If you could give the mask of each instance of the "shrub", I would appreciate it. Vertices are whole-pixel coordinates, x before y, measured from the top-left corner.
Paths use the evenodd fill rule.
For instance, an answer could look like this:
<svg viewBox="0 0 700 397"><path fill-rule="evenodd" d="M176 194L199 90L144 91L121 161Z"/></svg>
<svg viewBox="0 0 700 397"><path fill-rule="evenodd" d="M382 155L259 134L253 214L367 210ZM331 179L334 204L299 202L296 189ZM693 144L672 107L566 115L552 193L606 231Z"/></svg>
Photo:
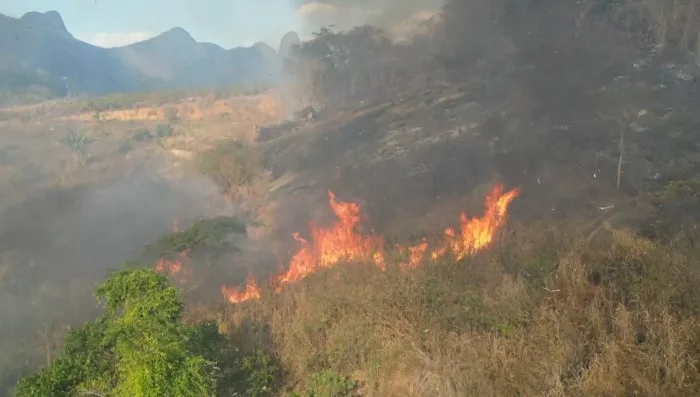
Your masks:
<svg viewBox="0 0 700 397"><path fill-rule="evenodd" d="M226 193L230 192L234 187L250 185L254 179L261 171L260 159L257 150L236 141L230 141L204 153L200 158L200 169L202 173L212 178L217 185Z"/></svg>
<svg viewBox="0 0 700 397"><path fill-rule="evenodd" d="M52 364L35 374L22 379L16 389L16 397L41 397L89 395L108 395L117 397L138 396L146 397L169 396L213 396L216 384L214 362L197 353L191 346L190 338L198 330L184 325L180 321L183 311L183 305L175 289L169 285L165 277L147 269L115 271L97 289L97 296L104 305L104 313L97 320L71 332L67 338L63 352Z"/></svg>
<svg viewBox="0 0 700 397"><path fill-rule="evenodd" d="M357 395L358 383L347 376L342 376L332 371L325 370L311 374L308 387L300 394L293 393L291 397L353 397Z"/></svg>
<svg viewBox="0 0 700 397"><path fill-rule="evenodd" d="M166 138L172 136L174 130L171 124L158 124L156 127L155 131L158 138Z"/></svg>
<svg viewBox="0 0 700 397"><path fill-rule="evenodd" d="M132 137L133 140L141 142L142 141L148 141L152 139L153 139L153 134L147 129L146 128L136 131Z"/></svg>
<svg viewBox="0 0 700 397"><path fill-rule="evenodd" d="M236 390L248 397L262 397L271 395L275 389L280 379L280 371L279 367L267 353L262 350L257 350L254 354L248 355L239 360L237 364L238 372L236 375Z"/></svg>

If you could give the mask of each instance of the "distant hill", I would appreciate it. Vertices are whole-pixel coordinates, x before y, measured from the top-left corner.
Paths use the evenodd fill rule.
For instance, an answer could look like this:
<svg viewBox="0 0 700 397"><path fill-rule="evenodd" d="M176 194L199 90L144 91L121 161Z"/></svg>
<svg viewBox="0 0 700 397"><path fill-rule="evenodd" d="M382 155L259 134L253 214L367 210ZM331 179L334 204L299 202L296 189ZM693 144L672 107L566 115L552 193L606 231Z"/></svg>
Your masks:
<svg viewBox="0 0 700 397"><path fill-rule="evenodd" d="M272 75L276 75L278 60L276 51L262 42L248 48L240 47L228 50L212 43L200 43L194 40L188 32L178 27L167 31L153 38L123 47L108 50L124 64L157 81L165 87L202 87L253 82L268 82L272 80Z"/></svg>
<svg viewBox="0 0 700 397"><path fill-rule="evenodd" d="M59 96L68 93L85 93L93 95L101 95L116 92L127 92L175 88L199 88L254 83L271 82L278 74L281 63L277 52L267 44L258 43L248 48L239 47L228 50L214 44L197 42L183 28L173 28L151 39L123 47L106 49L80 41L71 35L58 12L51 11L43 13L31 12L17 19L0 14L0 92L13 92L40 86L53 95Z"/></svg>

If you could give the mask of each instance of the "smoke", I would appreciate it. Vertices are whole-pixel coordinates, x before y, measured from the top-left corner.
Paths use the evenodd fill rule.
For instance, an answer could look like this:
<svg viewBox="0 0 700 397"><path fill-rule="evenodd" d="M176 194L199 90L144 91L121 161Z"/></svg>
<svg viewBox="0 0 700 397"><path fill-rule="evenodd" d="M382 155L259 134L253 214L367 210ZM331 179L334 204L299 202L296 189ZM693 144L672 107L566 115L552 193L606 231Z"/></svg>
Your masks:
<svg viewBox="0 0 700 397"><path fill-rule="evenodd" d="M380 27L393 33L402 34L420 22L437 14L444 4L445 0L360 0L356 1L348 0L302 0L299 5L298 12L306 27L304 34L306 35L322 26L334 25L338 30L348 30L354 27L368 24Z"/></svg>
<svg viewBox="0 0 700 397"><path fill-rule="evenodd" d="M35 345L45 324L77 324L91 316L95 310L92 294L95 284L103 279L109 269L119 268L122 263L139 255L145 245L170 232L176 220L182 229L192 223L194 218L214 216L226 209L219 209L214 200L219 196L217 188L209 179L195 177L188 179L168 180L148 169L141 169L97 186L57 188L39 195L0 215L0 342L0 348L7 360L0 360L0 375L19 373L9 369L18 365L35 365L36 353L21 349ZM15 380L0 379L0 396ZM43 345L36 350L42 352Z"/></svg>

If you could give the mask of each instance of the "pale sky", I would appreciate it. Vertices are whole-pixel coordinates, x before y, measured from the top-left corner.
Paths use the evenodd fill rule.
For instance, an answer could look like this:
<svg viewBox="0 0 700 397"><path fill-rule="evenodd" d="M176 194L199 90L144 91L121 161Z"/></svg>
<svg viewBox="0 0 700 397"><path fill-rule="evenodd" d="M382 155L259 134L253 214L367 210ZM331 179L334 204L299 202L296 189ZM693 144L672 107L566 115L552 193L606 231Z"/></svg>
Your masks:
<svg viewBox="0 0 700 397"><path fill-rule="evenodd" d="M301 31L301 18L295 6L299 0L0 0L0 13L14 17L19 17L30 10L42 12L54 10L60 13L68 29L76 38L96 45L108 47L128 44L154 36L176 26L184 28L198 41L215 43L227 48L251 44L257 41L265 41L277 50L282 35L291 30Z"/></svg>

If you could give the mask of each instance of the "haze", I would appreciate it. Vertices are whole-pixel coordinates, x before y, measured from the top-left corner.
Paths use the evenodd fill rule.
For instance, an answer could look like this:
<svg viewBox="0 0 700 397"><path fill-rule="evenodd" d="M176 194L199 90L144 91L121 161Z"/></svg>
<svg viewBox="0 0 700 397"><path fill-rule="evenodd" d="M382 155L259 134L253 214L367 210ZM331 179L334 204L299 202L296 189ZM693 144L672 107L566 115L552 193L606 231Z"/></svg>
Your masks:
<svg viewBox="0 0 700 397"><path fill-rule="evenodd" d="M700 276L698 242L700 178L700 148L697 77L700 70L700 1L422 0L120 1L0 0L0 352L0 397L160 396L359 397L558 396L700 396Z"/></svg>

